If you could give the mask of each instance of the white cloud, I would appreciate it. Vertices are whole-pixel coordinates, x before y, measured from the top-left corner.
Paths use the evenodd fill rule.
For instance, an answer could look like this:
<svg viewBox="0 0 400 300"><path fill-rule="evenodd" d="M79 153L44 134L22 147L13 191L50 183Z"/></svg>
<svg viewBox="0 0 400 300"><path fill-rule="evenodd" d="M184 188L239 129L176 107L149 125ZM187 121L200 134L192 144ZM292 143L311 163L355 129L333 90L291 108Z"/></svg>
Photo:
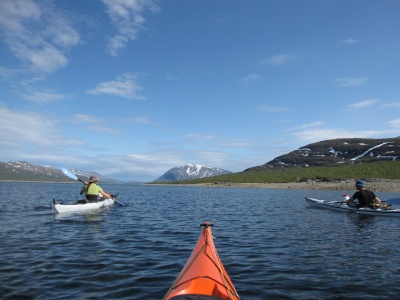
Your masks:
<svg viewBox="0 0 400 300"><path fill-rule="evenodd" d="M246 76L239 80L239 82L241 82L243 84L247 85L257 81L261 80L261 77L257 75L253 74L250 74Z"/></svg>
<svg viewBox="0 0 400 300"><path fill-rule="evenodd" d="M368 99L370 100L366 100L354 103L349 106L352 108L358 109L361 108L369 107L379 102L377 101L379 100L372 99Z"/></svg>
<svg viewBox="0 0 400 300"><path fill-rule="evenodd" d="M355 39L350 37L350 38L345 39L341 41L342 43L349 44L355 44L360 42L360 40Z"/></svg>
<svg viewBox="0 0 400 300"><path fill-rule="evenodd" d="M383 105L382 107L387 108L400 108L400 102L396 102L398 103L391 103Z"/></svg>
<svg viewBox="0 0 400 300"><path fill-rule="evenodd" d="M34 91L26 95L25 93L23 96L24 98L30 101L38 103L48 103L50 102L63 100L67 98L65 95L51 92L49 91Z"/></svg>
<svg viewBox="0 0 400 300"><path fill-rule="evenodd" d="M42 71L46 73L52 73L58 69L63 67L67 65L68 61L65 55L58 49L52 45L45 42L41 47L38 47L34 49L27 47L20 47L15 50L16 56L27 62L33 66L34 70Z"/></svg>
<svg viewBox="0 0 400 300"><path fill-rule="evenodd" d="M96 117L96 116L84 114L75 114L70 118L70 122L76 124L89 124L88 128L87 129L98 132L106 134L115 135L120 135L124 134L120 131L103 125L105 119Z"/></svg>
<svg viewBox="0 0 400 300"><path fill-rule="evenodd" d="M295 132L294 135L298 140L303 141L315 142L317 141L333 139L340 138L371 138L380 135L384 133L383 131L356 131L358 132L353 131L349 131L342 129L338 129L322 128L320 129L311 129L298 132Z"/></svg>
<svg viewBox="0 0 400 300"><path fill-rule="evenodd" d="M341 78L335 79L335 82L339 83L341 86L350 87L359 87L365 85L369 79L368 77L362 76L364 77L350 78Z"/></svg>
<svg viewBox="0 0 400 300"><path fill-rule="evenodd" d="M142 89L137 81L137 74L127 73L118 77L113 81L104 82L99 84L93 89L87 91L87 93L97 95L101 95L105 94L117 96L130 99L144 100L145 98L143 96L136 94Z"/></svg>
<svg viewBox="0 0 400 300"><path fill-rule="evenodd" d="M64 135L58 130L56 121L48 117L39 114L22 111L13 111L3 106L0 106L0 115L2 116L0 119L0 143L3 156L7 152L9 157L18 157L18 154L29 152L36 149L46 149L49 147L58 147L79 146L84 144L83 142L76 139L69 138Z"/></svg>
<svg viewBox="0 0 400 300"><path fill-rule="evenodd" d="M396 128L400 128L400 116L399 118L392 120L386 123L390 126Z"/></svg>
<svg viewBox="0 0 400 300"><path fill-rule="evenodd" d="M100 125L93 125L88 127L88 129L101 133L111 135L122 135L124 134L120 131L103 125L98 124Z"/></svg>
<svg viewBox="0 0 400 300"><path fill-rule="evenodd" d="M154 0L101 0L106 7L106 10L116 28L118 33L114 37L110 38L108 48L111 55L116 56L119 50L126 47L126 44L131 40L135 40L139 32L145 30L146 19L144 18L144 14L147 10L153 13L157 13L160 9Z"/></svg>
<svg viewBox="0 0 400 300"><path fill-rule="evenodd" d="M27 21L31 20L38 21L42 14L41 10L37 4L33 1L29 0L4 0L0 2L0 23L3 27L9 31L15 33L24 31L24 26L23 21Z"/></svg>
<svg viewBox="0 0 400 300"><path fill-rule="evenodd" d="M13 54L19 59L30 67L35 71L43 72L49 74L66 65L68 60L65 54L70 48L78 44L80 40L80 35L63 15L54 9L50 2L37 2L30 0L2 0L0 3L0 29L6 44Z"/></svg>
<svg viewBox="0 0 400 300"><path fill-rule="evenodd" d="M16 73L14 69L13 71L12 69L1 66L0 67L0 76L5 79L9 79Z"/></svg>
<svg viewBox="0 0 400 300"><path fill-rule="evenodd" d="M291 130L298 130L310 128L315 127L320 127L324 125L325 125L325 123L321 121L314 121L316 122L307 123L309 124L304 124L300 126L290 129Z"/></svg>
<svg viewBox="0 0 400 300"><path fill-rule="evenodd" d="M176 75L170 74L172 75L166 75L166 79L169 80L174 81L178 81L181 79Z"/></svg>
<svg viewBox="0 0 400 300"><path fill-rule="evenodd" d="M290 61L293 60L294 56L293 55L285 54L281 54L279 55L271 56L263 60L258 64L262 65L266 65L265 64L269 65L278 66L285 64Z"/></svg>
<svg viewBox="0 0 400 300"><path fill-rule="evenodd" d="M76 124L87 123L99 123L100 121L98 117L92 115L82 114L74 114L70 119L71 122Z"/></svg>
<svg viewBox="0 0 400 300"><path fill-rule="evenodd" d="M398 130L400 127L400 117L386 123L392 128L390 128L379 130L364 130L356 131L340 128L330 128L325 126L325 122L319 121L313 122L289 129L288 131L298 140L304 142L315 142L323 140L335 139L340 138L375 138L391 136L399 134Z"/></svg>

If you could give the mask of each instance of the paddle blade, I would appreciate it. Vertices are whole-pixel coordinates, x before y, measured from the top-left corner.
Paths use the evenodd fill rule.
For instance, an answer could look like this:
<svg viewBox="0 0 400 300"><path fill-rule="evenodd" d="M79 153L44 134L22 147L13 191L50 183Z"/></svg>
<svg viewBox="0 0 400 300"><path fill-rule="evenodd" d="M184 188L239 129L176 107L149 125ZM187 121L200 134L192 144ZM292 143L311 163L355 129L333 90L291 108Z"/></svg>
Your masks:
<svg viewBox="0 0 400 300"><path fill-rule="evenodd" d="M66 169L64 168L62 168L62 172L67 176L72 179L77 180L79 180L77 176Z"/></svg>

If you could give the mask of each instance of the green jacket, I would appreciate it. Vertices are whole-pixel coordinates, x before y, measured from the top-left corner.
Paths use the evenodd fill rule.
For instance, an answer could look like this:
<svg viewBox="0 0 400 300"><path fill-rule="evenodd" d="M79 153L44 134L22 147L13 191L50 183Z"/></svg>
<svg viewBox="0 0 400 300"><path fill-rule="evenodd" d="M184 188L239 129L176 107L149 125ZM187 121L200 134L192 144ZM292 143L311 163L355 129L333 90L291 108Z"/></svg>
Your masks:
<svg viewBox="0 0 400 300"><path fill-rule="evenodd" d="M102 189L102 188L95 183L93 183L89 184L86 188L86 194L89 195L98 195Z"/></svg>

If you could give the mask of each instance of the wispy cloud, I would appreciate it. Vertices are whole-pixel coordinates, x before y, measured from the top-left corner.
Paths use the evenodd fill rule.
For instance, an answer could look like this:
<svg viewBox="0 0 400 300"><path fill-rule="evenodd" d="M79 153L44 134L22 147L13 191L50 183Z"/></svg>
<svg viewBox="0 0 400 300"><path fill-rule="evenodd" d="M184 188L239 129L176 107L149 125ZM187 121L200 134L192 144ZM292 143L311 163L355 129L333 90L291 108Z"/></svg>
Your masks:
<svg viewBox="0 0 400 300"><path fill-rule="evenodd" d="M213 135L207 134L194 133L190 133L186 135L185 134L185 138L195 139L210 140L214 139L215 137Z"/></svg>
<svg viewBox="0 0 400 300"><path fill-rule="evenodd" d="M124 134L121 131L108 127L103 124L104 123L104 119L103 118L99 118L93 115L83 114L75 114L70 118L70 122L76 124L84 124L88 125L87 129L98 132L106 134L115 135L120 135Z"/></svg>
<svg viewBox="0 0 400 300"><path fill-rule="evenodd" d="M258 107L264 111L270 113L280 113L290 111L290 109L285 107L275 106L265 106L261 105Z"/></svg>
<svg viewBox="0 0 400 300"><path fill-rule="evenodd" d="M142 100L146 99L137 93L142 89L137 80L138 74L127 73L118 77L113 81L104 82L99 84L93 89L87 91L87 93L97 95L102 95L104 94L117 96L130 99Z"/></svg>
<svg viewBox="0 0 400 300"><path fill-rule="evenodd" d="M105 134L112 135L123 135L123 133L119 130L114 129L100 124L96 125L92 125L88 127L88 129L94 131Z"/></svg>
<svg viewBox="0 0 400 300"><path fill-rule="evenodd" d="M389 132L391 131L372 131L374 130L366 131L349 131L344 129L330 128L322 128L320 129L312 129L296 132L295 131L294 135L298 140L302 141L315 142L319 141L340 138L372 138Z"/></svg>
<svg viewBox="0 0 400 300"><path fill-rule="evenodd" d="M250 84L261 80L261 77L257 75L253 74L248 74L250 75L247 75L238 81L243 84L248 85Z"/></svg>
<svg viewBox="0 0 400 300"><path fill-rule="evenodd" d="M386 123L391 127L386 129L380 130L365 130L357 131L349 130L341 128L330 128L326 126L325 122L319 121L314 122L302 125L292 128L289 130L297 140L305 142L315 142L323 140L327 140L341 138L375 138L381 136L387 136L394 135L398 134L398 130L400 127L400 118L398 118L393 120Z"/></svg>
<svg viewBox="0 0 400 300"><path fill-rule="evenodd" d="M84 144L83 142L76 139L69 138L62 134L57 127L58 122L46 116L34 113L23 111L17 111L11 110L3 106L0 106L0 115L2 116L0 119L0 143L3 153L7 152L14 153L9 156L12 157L18 157L17 151L22 153L25 151L29 152L38 149L43 149L49 147L78 146Z"/></svg>
<svg viewBox="0 0 400 300"><path fill-rule="evenodd" d="M175 81L179 81L180 79L178 76L174 75L167 75L166 78L168 80Z"/></svg>
<svg viewBox="0 0 400 300"><path fill-rule="evenodd" d="M12 53L19 59L35 71L42 72L49 74L66 65L68 60L65 54L80 42L80 36L78 32L63 15L54 8L51 3L45 2L36 2L32 0L4 0L0 2L0 29L6 44Z"/></svg>
<svg viewBox="0 0 400 300"><path fill-rule="evenodd" d="M369 78L364 76L363 77L349 78L339 78L335 79L335 82L339 83L341 86L350 87L359 87L364 85L368 82Z"/></svg>
<svg viewBox="0 0 400 300"><path fill-rule="evenodd" d="M117 30L117 34L109 39L108 44L108 49L111 55L116 56L119 50L126 47L128 42L135 39L140 32L146 29L145 26L146 20L144 15L147 10L153 13L157 13L160 9L156 2L152 0L100 0L104 3L106 10Z"/></svg>
<svg viewBox="0 0 400 300"><path fill-rule="evenodd" d="M390 126L394 128L400 128L400 117L398 118L397 118L386 123Z"/></svg>
<svg viewBox="0 0 400 300"><path fill-rule="evenodd" d="M219 149L216 151L209 151L215 155L219 151L223 151L222 149L226 148L235 149L244 148L248 147L251 143L245 139L233 138L217 137L211 134L190 133L186 135L185 134L185 138L189 139L192 146L196 141L201 146L204 141L209 144L207 144L207 148L211 149L212 148ZM200 151L202 154L208 151Z"/></svg>
<svg viewBox="0 0 400 300"><path fill-rule="evenodd" d="M268 57L260 62L259 64L262 65L268 65L279 66L285 64L290 61L294 59L294 56L289 54L279 54L281 55L277 55Z"/></svg>
<svg viewBox="0 0 400 300"><path fill-rule="evenodd" d="M352 38L353 37L349 37L349 38L343 40L340 42L347 44L355 44L360 42L360 40Z"/></svg>
<svg viewBox="0 0 400 300"><path fill-rule="evenodd" d="M0 67L0 76L5 79L9 79L17 73L16 71L9 68L8 68L1 66Z"/></svg>
<svg viewBox="0 0 400 300"><path fill-rule="evenodd" d="M378 100L372 99L368 99L370 100L366 100L354 103L350 105L348 105L352 108L358 109L372 106L377 103L378 103Z"/></svg>
<svg viewBox="0 0 400 300"><path fill-rule="evenodd" d="M398 103L391 103L383 105L382 106L382 107L387 108L400 108L400 102L396 102Z"/></svg>
<svg viewBox="0 0 400 300"><path fill-rule="evenodd" d="M316 121L314 122L313 122L301 125L290 129L291 130L300 130L316 127L320 127L325 125L325 122L320 121Z"/></svg>
<svg viewBox="0 0 400 300"><path fill-rule="evenodd" d="M144 116L140 116L142 117L130 118L128 121L128 122L142 124L146 125L147 124L154 124L156 123L152 121L150 117Z"/></svg>
<svg viewBox="0 0 400 300"><path fill-rule="evenodd" d="M228 148L244 148L249 146L252 144L248 141L243 139L235 139L233 140L220 141L220 139L216 144L217 147Z"/></svg>
<svg viewBox="0 0 400 300"><path fill-rule="evenodd" d="M71 122L76 124L89 123L99 123L100 121L100 119L99 118L92 115L82 114L74 114L70 119Z"/></svg>
<svg viewBox="0 0 400 300"><path fill-rule="evenodd" d="M33 102L40 103L46 103L63 100L67 98L65 95L48 91L33 91L28 94L24 94L23 97L28 100Z"/></svg>

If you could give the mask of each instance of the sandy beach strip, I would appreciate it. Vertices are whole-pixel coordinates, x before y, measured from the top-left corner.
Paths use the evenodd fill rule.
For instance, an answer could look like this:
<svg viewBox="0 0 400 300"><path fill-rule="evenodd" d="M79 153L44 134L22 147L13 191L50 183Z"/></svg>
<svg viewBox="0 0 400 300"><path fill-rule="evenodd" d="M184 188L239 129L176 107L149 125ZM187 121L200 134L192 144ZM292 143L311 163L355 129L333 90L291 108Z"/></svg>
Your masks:
<svg viewBox="0 0 400 300"><path fill-rule="evenodd" d="M355 191L354 184L356 179L346 179L344 180L322 181L314 180L310 180L302 182L278 183L242 183L220 182L211 183L191 184L179 184L177 185L190 186L194 186L212 188L259 188L280 189L315 190L332 190L351 191ZM400 179L369 179L371 180L366 180L367 188L375 192L400 192Z"/></svg>

